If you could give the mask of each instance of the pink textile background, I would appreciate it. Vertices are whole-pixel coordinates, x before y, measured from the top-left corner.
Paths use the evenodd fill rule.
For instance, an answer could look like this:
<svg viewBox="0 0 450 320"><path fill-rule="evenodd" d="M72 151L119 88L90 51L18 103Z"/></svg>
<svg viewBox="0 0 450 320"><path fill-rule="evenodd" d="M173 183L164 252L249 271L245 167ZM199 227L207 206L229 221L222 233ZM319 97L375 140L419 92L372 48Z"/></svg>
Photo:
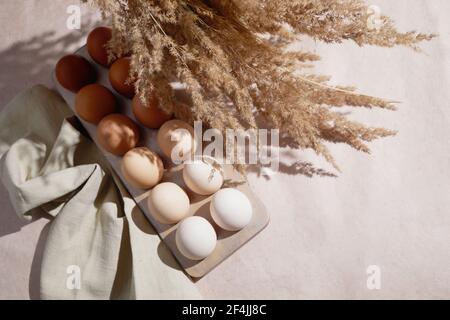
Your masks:
<svg viewBox="0 0 450 320"><path fill-rule="evenodd" d="M398 112L360 110L352 112L350 117L375 125L382 125L400 131L396 137L381 140L372 144L372 155L361 154L344 146L330 146L342 170L338 177L307 177L291 168L268 179L251 174L250 182L271 213L271 222L268 228L211 273L196 283L205 298L253 299L286 298L349 298L353 299L422 298L450 298L450 23L448 19L450 4L449 0L372 0L386 14L392 16L401 30L417 29L440 34L439 38L422 46L425 53L419 54L405 48L384 49L371 47L359 48L354 44L326 45L308 40L303 44L324 57L315 70L333 76L333 83L357 86L361 92L402 101ZM98 15L92 9L84 8L82 31L71 31L66 28L66 6L79 3L74 0L2 0L0 7L0 108L10 101L20 90L38 83L51 85L50 74L58 58L82 45L89 30L87 26L99 20ZM44 217L26 225L15 216L4 187L0 185L0 299L19 299L38 298L40 259L49 221ZM381 290L369 290L366 285L366 270L372 264L381 268ZM282 163L317 161L310 153L285 150L282 154ZM297 171L306 171L304 164Z"/></svg>

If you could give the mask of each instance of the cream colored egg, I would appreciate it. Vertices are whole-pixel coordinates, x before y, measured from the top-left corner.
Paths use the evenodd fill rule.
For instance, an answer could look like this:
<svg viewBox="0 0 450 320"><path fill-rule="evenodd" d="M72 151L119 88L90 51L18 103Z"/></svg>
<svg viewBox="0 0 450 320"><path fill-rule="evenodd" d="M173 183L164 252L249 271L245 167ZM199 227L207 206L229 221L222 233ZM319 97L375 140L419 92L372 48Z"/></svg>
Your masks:
<svg viewBox="0 0 450 320"><path fill-rule="evenodd" d="M135 188L146 189L150 189L160 182L163 176L164 169L162 161L158 155L145 147L138 147L140 148L135 148L127 152L123 157L121 161L121 170L125 180Z"/></svg>
<svg viewBox="0 0 450 320"><path fill-rule="evenodd" d="M168 121L162 125L157 134L157 141L160 148L164 155L169 158L175 163L179 163L190 158L190 156L194 154L197 146L194 136L194 128L187 123L176 119Z"/></svg>
<svg viewBox="0 0 450 320"><path fill-rule="evenodd" d="M218 191L212 198L210 206L210 213L215 223L223 229L230 231L237 231L243 229L251 220L253 211L251 203L245 194L238 190L233 188L226 188Z"/></svg>
<svg viewBox="0 0 450 320"><path fill-rule="evenodd" d="M217 241L217 236L213 227L205 218L197 216L193 216L185 219L178 226L176 233L176 245L180 252L187 258L193 260L201 260L209 256L215 249Z"/></svg>
<svg viewBox="0 0 450 320"><path fill-rule="evenodd" d="M151 191L147 201L148 207L151 214L157 221L163 224L173 224L178 222L187 216L188 212L189 212L190 202L188 197L184 190L175 183L165 182L155 186Z"/></svg>
<svg viewBox="0 0 450 320"><path fill-rule="evenodd" d="M213 165L210 159L204 158L185 164L183 170L183 179L187 187L192 191L198 194L203 195L210 195L218 191L222 186L224 179L223 174L221 168L216 165ZM214 163L218 164L217 162Z"/></svg>

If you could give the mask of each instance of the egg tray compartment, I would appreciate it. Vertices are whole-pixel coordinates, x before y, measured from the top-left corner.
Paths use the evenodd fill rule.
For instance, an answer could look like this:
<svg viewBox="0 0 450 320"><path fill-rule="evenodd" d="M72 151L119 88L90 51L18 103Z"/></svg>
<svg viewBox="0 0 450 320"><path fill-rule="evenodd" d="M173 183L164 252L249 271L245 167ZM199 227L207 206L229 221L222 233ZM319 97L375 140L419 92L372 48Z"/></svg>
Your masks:
<svg viewBox="0 0 450 320"><path fill-rule="evenodd" d="M266 227L269 221L269 216L263 204L253 192L243 177L229 165L224 165L224 187L233 187L245 193L252 204L253 214L251 221L244 229L234 232L224 230L217 226L211 217L209 208L212 196L201 196L190 191L185 185L182 178L182 166L171 166L170 161L164 157L156 141L157 131L143 127L135 118L131 106L131 100L120 95L110 85L108 77L108 69L94 62L89 55L85 46L79 49L76 53L84 57L91 63L97 74L97 83L107 87L117 98L120 113L127 115L137 123L141 131L141 138L138 145L147 147L160 155L166 168L162 182L175 182L186 191L190 200L190 208L188 216L196 215L206 218L213 226L217 234L217 244L215 250L205 259L198 261L191 260L183 256L176 246L175 235L178 224L172 225L165 225L160 223L153 218L147 206L147 200L150 190L137 189L127 183L121 172L120 166L121 158L105 151L98 143L96 132L97 126L83 120L77 116L92 139L104 155L126 188L157 232L162 240L170 250L186 273L194 278L201 278L250 240ZM53 79L56 88L75 113L75 94L63 88L57 81L53 72Z"/></svg>

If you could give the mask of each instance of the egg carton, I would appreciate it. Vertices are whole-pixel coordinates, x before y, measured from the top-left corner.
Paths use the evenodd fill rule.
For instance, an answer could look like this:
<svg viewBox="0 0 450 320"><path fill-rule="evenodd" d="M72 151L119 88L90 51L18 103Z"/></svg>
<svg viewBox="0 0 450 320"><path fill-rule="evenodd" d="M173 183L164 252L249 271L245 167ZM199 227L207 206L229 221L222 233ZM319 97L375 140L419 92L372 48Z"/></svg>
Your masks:
<svg viewBox="0 0 450 320"><path fill-rule="evenodd" d="M265 228L269 221L269 216L263 204L258 197L254 194L242 175L237 172L231 165L223 165L224 181L224 187L233 187L241 191L247 196L251 203L253 211L252 219L246 227L236 232L226 231L217 226L211 216L209 208L212 196L203 196L193 193L185 186L182 176L182 166L173 166L169 159L164 158L156 140L157 131L144 127L135 119L131 106L131 100L118 94L112 87L108 79L108 69L94 62L88 54L86 46L79 49L76 53L89 61L97 73L97 83L106 87L116 96L119 108L118 112L128 116L137 123L141 131L141 138L138 146L144 146L159 154L164 162L165 170L162 182L174 182L186 191L190 200L190 208L188 216L201 216L208 220L215 229L217 236L217 243L213 252L203 260L195 261L184 257L177 247L175 240L175 236L178 224L170 225L161 224L154 219L147 205L147 201L150 191L135 188L125 180L120 169L121 157L113 155L102 148L97 139L96 130L96 125L89 123L78 117L91 138L102 152L115 172L145 215L148 220L157 232L162 240L188 275L194 278L201 278L217 266ZM53 72L53 80L57 90L75 113L75 94L60 86Z"/></svg>

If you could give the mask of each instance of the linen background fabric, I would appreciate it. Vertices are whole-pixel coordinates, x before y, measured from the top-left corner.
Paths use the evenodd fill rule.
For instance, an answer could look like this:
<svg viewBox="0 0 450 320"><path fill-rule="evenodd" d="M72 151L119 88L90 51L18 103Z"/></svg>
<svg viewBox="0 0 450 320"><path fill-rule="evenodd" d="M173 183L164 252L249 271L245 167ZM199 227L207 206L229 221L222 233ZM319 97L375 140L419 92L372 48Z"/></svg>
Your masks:
<svg viewBox="0 0 450 320"><path fill-rule="evenodd" d="M37 210L42 210L53 217L43 254L41 276L41 298L48 299L195 299L201 297L194 285L183 272L172 267L176 262L122 185L112 172L97 147L76 128L79 124L75 118L67 118L72 113L59 95L42 86L36 86L19 94L0 114L0 134L1 178L8 191L12 204L19 216L29 220ZM81 271L80 287L71 285L73 266Z"/></svg>

